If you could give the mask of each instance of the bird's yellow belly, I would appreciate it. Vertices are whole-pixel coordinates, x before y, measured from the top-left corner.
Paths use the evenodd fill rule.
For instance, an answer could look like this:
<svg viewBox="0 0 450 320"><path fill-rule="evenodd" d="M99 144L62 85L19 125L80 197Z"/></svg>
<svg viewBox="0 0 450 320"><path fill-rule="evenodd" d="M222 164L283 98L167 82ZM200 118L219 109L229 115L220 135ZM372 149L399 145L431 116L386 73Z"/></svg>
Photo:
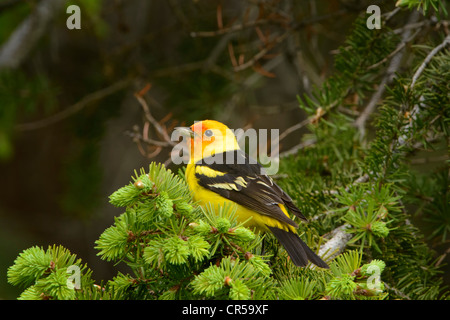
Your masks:
<svg viewBox="0 0 450 320"><path fill-rule="evenodd" d="M258 213L232 201L227 199L216 193L207 189L203 188L197 183L189 183L189 187L193 195L193 199L197 202L205 209L208 204L212 205L215 211L218 212L219 208L226 205L231 207L233 211L236 208L235 217L239 223L244 223L245 226L256 232L264 232L269 231L267 226L274 227L287 231L295 232L295 228L272 217ZM188 165L186 172L187 181L196 181L190 179L195 179L194 165Z"/></svg>

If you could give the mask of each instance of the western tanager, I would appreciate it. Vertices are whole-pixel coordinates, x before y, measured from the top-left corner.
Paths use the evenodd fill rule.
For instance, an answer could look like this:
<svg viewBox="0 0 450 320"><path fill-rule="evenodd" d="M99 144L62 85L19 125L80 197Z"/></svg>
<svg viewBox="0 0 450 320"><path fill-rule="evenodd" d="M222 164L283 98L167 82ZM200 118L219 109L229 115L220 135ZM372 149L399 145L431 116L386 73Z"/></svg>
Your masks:
<svg viewBox="0 0 450 320"><path fill-rule="evenodd" d="M268 175L264 174L262 166L241 150L234 134L225 124L212 120L205 120L188 127L177 128L189 137L190 160L186 170L186 177L189 187L193 194L194 200L199 202L203 206L209 203L214 206L221 206L228 202L236 206L236 215L239 222L247 221L246 226L253 229L257 232L272 232L286 250L294 264L298 266L306 266L309 261L322 268L328 268L327 264L310 249L300 238L296 232L298 225L289 217L287 209L302 220L307 220L289 197Z"/></svg>

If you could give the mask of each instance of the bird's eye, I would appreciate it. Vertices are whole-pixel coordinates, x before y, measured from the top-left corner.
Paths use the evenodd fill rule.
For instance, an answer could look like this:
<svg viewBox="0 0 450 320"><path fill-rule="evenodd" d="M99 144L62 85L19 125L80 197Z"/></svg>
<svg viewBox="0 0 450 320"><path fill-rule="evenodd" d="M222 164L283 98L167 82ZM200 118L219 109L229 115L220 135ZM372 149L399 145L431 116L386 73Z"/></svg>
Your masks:
<svg viewBox="0 0 450 320"><path fill-rule="evenodd" d="M206 137L212 137L214 134L212 130L209 129L205 131L204 134Z"/></svg>

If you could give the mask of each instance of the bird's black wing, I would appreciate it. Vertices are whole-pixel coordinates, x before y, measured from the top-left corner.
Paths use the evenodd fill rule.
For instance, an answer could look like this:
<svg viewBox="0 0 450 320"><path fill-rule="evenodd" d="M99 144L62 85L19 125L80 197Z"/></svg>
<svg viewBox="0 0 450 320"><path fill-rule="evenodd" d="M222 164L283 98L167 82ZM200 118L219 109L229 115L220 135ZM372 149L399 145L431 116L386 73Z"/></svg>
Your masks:
<svg viewBox="0 0 450 320"><path fill-rule="evenodd" d="M221 195L226 198L261 214L270 216L278 220L289 224L297 228L299 226L283 213L279 205L285 205L293 214L305 221L306 219L295 205L292 200L269 176L264 173L264 168L255 160L251 158L241 150L234 150L206 158L196 163L196 171L195 175L200 185L205 188ZM206 172L202 166L206 166L210 170Z"/></svg>

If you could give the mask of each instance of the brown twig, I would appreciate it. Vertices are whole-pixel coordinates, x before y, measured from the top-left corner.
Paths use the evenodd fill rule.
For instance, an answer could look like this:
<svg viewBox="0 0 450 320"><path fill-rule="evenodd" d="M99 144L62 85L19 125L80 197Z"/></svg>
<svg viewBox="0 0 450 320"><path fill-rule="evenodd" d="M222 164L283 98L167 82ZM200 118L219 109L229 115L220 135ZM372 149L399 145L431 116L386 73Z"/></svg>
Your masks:
<svg viewBox="0 0 450 320"><path fill-rule="evenodd" d="M259 40L263 43L264 47L251 58L244 63L244 55L239 55L239 62L237 62L231 45L228 46L229 53L232 60L233 70L237 72L256 66L255 71L271 77L275 75L265 72L264 69L259 68L256 64L258 61L267 55L269 51L287 39L291 33L312 24L318 23L322 21L342 15L348 11L346 10L341 10L328 14L310 19L306 19L299 22L292 22L292 19L280 19L280 14L272 12L268 9L268 13L264 13L263 4L259 3L260 15L253 21L240 24L236 24L229 27L223 27L221 6L217 8L217 20L219 27L219 29L215 31L197 32L191 32L191 37L210 37L228 34L243 30L249 28L254 28L258 36ZM281 25L285 32L271 40L265 35L259 27L259 26L270 23Z"/></svg>
<svg viewBox="0 0 450 320"><path fill-rule="evenodd" d="M146 101L143 97L144 96L137 94L139 93L135 93L136 98L140 104L144 112L144 115L147 121L151 123L158 133L163 139L163 140L169 144L169 145L174 146L176 143L171 140L168 134L166 129L162 127L160 123L157 121L155 119L150 112L149 106L148 105Z"/></svg>
<svg viewBox="0 0 450 320"><path fill-rule="evenodd" d="M318 141L315 139L311 139L302 142L298 144L286 151L280 153L279 156L280 158L295 154L300 150L312 145L313 145Z"/></svg>
<svg viewBox="0 0 450 320"><path fill-rule="evenodd" d="M100 100L125 88L131 84L131 79L126 79L117 82L107 87L89 94L76 103L53 115L47 118L32 122L20 124L16 125L15 129L18 131L29 131L43 128L56 123L60 121L64 120L69 117L80 111L88 105L96 101Z"/></svg>
<svg viewBox="0 0 450 320"><path fill-rule="evenodd" d="M423 72L425 68L431 60L437 53L448 45L450 44L450 35L448 35L441 44L436 47L429 53L415 73L412 79L412 81L410 86L410 90L414 89L415 84L420 76Z"/></svg>
<svg viewBox="0 0 450 320"><path fill-rule="evenodd" d="M136 142L138 149L142 155L148 158L152 158L160 154L163 148L169 148L174 146L179 142L172 141L168 133L169 130L173 129L174 124L167 126L163 124L171 118L171 114L169 113L159 121L156 120L151 113L149 105L144 97L151 87L151 84L146 84L144 88L134 94L135 97L143 109L145 120L141 134L138 126L134 127L133 132L125 132L128 136L132 137L134 142ZM151 125L155 129L160 139L161 140L157 140L149 138L149 133ZM167 167L172 161L170 155L164 163ZM154 104L158 104L158 102L150 97L146 97ZM147 150L143 149L142 143L146 143Z"/></svg>
<svg viewBox="0 0 450 320"><path fill-rule="evenodd" d="M310 123L310 118L308 118L290 127L283 132L279 137L279 141L283 140L287 136L293 132L302 128Z"/></svg>

